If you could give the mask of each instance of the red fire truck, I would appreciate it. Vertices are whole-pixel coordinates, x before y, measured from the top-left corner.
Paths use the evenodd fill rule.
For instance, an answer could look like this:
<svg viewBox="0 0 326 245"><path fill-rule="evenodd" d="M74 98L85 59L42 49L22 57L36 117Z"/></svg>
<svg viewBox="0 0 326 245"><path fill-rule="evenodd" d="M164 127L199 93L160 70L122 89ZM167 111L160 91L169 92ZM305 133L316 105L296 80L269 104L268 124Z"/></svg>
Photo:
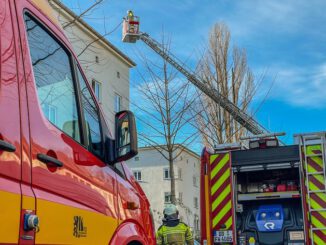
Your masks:
<svg viewBox="0 0 326 245"><path fill-rule="evenodd" d="M137 137L133 114L127 110L115 114L115 138L109 131L102 112L86 79L76 55L55 18L47 0L0 0L0 220L0 244L97 244L128 245L155 244L154 232L150 215L149 203L144 193L123 161L137 155Z"/></svg>
<svg viewBox="0 0 326 245"><path fill-rule="evenodd" d="M326 206L325 169L326 132L295 135L295 145L280 145L275 135L257 136L249 140L249 146L245 150L239 145L218 145L215 150L203 149L201 161L201 184L203 188L201 194L201 217L202 245L223 244L254 245L279 245L283 244L300 245L326 244Z"/></svg>

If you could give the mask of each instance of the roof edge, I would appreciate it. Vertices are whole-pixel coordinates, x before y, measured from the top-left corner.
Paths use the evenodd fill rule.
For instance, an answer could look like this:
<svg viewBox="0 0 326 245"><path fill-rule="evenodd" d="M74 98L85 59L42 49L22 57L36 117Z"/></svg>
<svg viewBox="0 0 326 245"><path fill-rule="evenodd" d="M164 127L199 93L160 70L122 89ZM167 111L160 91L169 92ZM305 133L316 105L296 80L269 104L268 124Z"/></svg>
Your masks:
<svg viewBox="0 0 326 245"><path fill-rule="evenodd" d="M79 17L71 10L59 0L47 0L51 3L52 2L63 10L73 19L75 19L75 22L80 22L81 26L88 30L88 31L99 39L103 44L107 45L109 49L110 49L121 59L126 63L127 63L130 68L135 67L137 64L130 58L121 51L104 37L97 31L81 18L77 18Z"/></svg>
<svg viewBox="0 0 326 245"><path fill-rule="evenodd" d="M174 146L178 148L182 148L183 151L187 152L197 158L200 159L200 155L186 147L186 146L179 144L174 144ZM143 147L138 147L139 150L157 150L153 147L155 146L141 146ZM156 145L159 147L163 147L166 145Z"/></svg>

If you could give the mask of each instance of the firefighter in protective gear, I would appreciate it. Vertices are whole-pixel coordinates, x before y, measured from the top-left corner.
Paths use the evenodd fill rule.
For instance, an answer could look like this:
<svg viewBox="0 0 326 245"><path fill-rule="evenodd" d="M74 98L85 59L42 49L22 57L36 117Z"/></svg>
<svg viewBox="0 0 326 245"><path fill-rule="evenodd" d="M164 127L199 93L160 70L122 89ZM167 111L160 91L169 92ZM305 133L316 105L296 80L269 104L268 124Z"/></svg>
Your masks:
<svg viewBox="0 0 326 245"><path fill-rule="evenodd" d="M189 226L184 223L179 221L178 215L178 211L175 205L171 204L166 206L163 212L164 216L163 225L159 227L156 236L157 245L183 245L185 244L190 245L194 245L194 240Z"/></svg>
<svg viewBox="0 0 326 245"><path fill-rule="evenodd" d="M134 16L133 11L129 10L128 9L127 14L128 20L132 20L133 21L134 20Z"/></svg>
<svg viewBox="0 0 326 245"><path fill-rule="evenodd" d="M135 24L133 23L134 21L134 16L133 11L129 10L127 12L127 19L129 23L129 28L128 32L131 33L135 33Z"/></svg>

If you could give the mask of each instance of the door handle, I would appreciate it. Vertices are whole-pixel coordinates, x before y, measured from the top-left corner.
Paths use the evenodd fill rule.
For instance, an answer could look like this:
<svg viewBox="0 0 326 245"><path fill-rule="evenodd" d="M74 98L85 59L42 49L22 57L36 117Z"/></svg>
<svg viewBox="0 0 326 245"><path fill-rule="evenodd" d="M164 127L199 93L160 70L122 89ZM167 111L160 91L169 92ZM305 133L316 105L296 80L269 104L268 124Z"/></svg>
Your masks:
<svg viewBox="0 0 326 245"><path fill-rule="evenodd" d="M53 157L43 154L39 154L41 153L37 154L37 156L38 160L39 160L47 165L54 165L56 167L63 167L63 163L57 159Z"/></svg>
<svg viewBox="0 0 326 245"><path fill-rule="evenodd" d="M136 202L132 202L126 201L128 202L125 202L123 206L124 206L124 209L135 210L139 208L138 204L134 203Z"/></svg>
<svg viewBox="0 0 326 245"><path fill-rule="evenodd" d="M8 142L3 140L0 140L0 150L6 151L9 152L14 152L16 151L16 147Z"/></svg>

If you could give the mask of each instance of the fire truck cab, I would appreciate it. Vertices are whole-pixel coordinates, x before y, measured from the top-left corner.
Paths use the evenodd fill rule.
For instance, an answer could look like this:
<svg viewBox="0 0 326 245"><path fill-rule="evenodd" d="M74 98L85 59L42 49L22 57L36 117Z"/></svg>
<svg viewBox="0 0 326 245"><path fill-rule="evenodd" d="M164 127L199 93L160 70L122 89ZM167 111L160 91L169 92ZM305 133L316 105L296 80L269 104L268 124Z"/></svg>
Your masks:
<svg viewBox="0 0 326 245"><path fill-rule="evenodd" d="M247 149L238 145L220 145L214 150L204 149L202 155L201 178L201 185L204 189L201 193L201 202L202 210L201 214L202 244L209 245L218 244L259 245L277 245L286 244L290 245L321 244L326 244L326 200L325 177L325 141L326 135L325 132L295 135L295 144L287 146L280 145L276 137L259 137L254 140L250 140Z"/></svg>
<svg viewBox="0 0 326 245"><path fill-rule="evenodd" d="M52 14L52 10L47 0L0 0L0 219L0 244L117 244L130 245L155 244L155 237L150 212L149 203L144 193L123 161L137 155L137 137L134 116L130 111L121 111L115 115L115 137L110 133L100 107L86 79L79 61L56 19Z"/></svg>

